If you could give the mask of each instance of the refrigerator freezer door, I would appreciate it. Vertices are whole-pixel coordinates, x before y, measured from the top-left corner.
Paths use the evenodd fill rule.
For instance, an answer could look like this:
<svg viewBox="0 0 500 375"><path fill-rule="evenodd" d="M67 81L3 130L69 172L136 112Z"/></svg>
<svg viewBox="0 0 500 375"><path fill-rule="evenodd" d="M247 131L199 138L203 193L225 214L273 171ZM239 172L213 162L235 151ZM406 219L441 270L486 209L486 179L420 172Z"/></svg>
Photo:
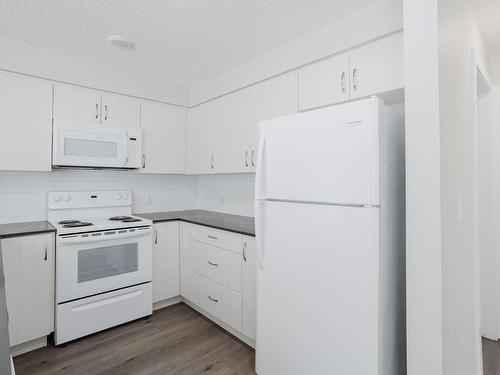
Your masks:
<svg viewBox="0 0 500 375"><path fill-rule="evenodd" d="M259 159L257 163L256 198L310 202L375 205L379 204L378 180L379 176L379 115L381 103L376 97L365 100L279 118L262 122L260 126Z"/></svg>
<svg viewBox="0 0 500 375"><path fill-rule="evenodd" d="M378 245L378 208L348 207L261 201L259 210L260 218L258 231L260 236L260 262L257 275L257 315L256 370L259 375L350 374L375 375L379 373Z"/></svg>

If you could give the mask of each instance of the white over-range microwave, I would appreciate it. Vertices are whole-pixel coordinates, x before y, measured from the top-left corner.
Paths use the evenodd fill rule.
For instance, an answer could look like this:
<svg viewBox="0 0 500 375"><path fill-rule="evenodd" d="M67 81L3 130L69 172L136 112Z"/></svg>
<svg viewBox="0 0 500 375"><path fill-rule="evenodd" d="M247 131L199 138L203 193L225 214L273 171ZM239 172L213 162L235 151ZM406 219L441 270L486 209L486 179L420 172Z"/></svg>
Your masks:
<svg viewBox="0 0 500 375"><path fill-rule="evenodd" d="M129 169L141 168L142 152L142 133L141 129L104 125L82 124L64 120L55 120L53 127L53 153L52 164L54 168L68 167L79 168L106 168Z"/></svg>

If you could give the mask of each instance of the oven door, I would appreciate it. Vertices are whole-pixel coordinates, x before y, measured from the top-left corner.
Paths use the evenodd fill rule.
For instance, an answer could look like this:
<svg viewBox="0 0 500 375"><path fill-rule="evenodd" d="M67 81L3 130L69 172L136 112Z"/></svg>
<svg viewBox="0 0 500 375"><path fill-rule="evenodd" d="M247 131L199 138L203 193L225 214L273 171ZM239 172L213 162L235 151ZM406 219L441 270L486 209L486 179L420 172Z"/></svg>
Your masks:
<svg viewBox="0 0 500 375"><path fill-rule="evenodd" d="M56 297L57 303L61 303L151 281L152 277L152 234L150 226L149 227L134 228L58 236L56 254Z"/></svg>
<svg viewBox="0 0 500 375"><path fill-rule="evenodd" d="M127 168L127 146L128 142L126 128L104 125L85 125L85 126L66 121L54 123L53 136L53 159L52 164L56 167L94 167Z"/></svg>

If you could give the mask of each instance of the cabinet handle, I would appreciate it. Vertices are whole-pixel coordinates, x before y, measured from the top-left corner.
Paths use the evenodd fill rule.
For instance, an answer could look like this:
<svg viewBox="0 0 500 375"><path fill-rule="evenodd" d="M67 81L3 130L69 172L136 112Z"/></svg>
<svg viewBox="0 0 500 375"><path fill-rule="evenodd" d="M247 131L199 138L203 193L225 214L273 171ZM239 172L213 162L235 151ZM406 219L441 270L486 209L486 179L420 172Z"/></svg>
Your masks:
<svg viewBox="0 0 500 375"><path fill-rule="evenodd" d="M155 239L154 243L157 244L158 244L158 233L156 228L154 228L155 235Z"/></svg>
<svg viewBox="0 0 500 375"><path fill-rule="evenodd" d="M341 93L344 94L345 94L346 90L345 81L345 72L342 72L341 77Z"/></svg>
<svg viewBox="0 0 500 375"><path fill-rule="evenodd" d="M214 267L218 267L219 265L210 261L208 261L208 264L214 266Z"/></svg>
<svg viewBox="0 0 500 375"><path fill-rule="evenodd" d="M243 258L245 262L247 261L246 252L247 246L247 242L245 241L244 243L242 255L243 255Z"/></svg>
<svg viewBox="0 0 500 375"><path fill-rule="evenodd" d="M96 103L96 111L95 118L98 119L99 117L99 103Z"/></svg>
<svg viewBox="0 0 500 375"><path fill-rule="evenodd" d="M354 68L352 74L353 90L357 90L358 88L357 72L357 68Z"/></svg>
<svg viewBox="0 0 500 375"><path fill-rule="evenodd" d="M219 302L219 300L212 298L209 294L208 297L211 301L215 302Z"/></svg>
<svg viewBox="0 0 500 375"><path fill-rule="evenodd" d="M216 240L218 240L218 237L212 235L208 235L208 238Z"/></svg>
<svg viewBox="0 0 500 375"><path fill-rule="evenodd" d="M142 156L142 168L144 169L146 166L146 157L144 153Z"/></svg>
<svg viewBox="0 0 500 375"><path fill-rule="evenodd" d="M214 167L214 155L212 155L211 158L211 168L213 171Z"/></svg>
<svg viewBox="0 0 500 375"><path fill-rule="evenodd" d="M249 166L248 161L248 155L249 153L248 149L245 153L245 166L247 167Z"/></svg>
<svg viewBox="0 0 500 375"><path fill-rule="evenodd" d="M251 157L251 163L252 167L255 167L254 158L255 154L255 150L252 150Z"/></svg>
<svg viewBox="0 0 500 375"><path fill-rule="evenodd" d="M105 113L105 118L103 119L108 120L108 108L107 103L104 107Z"/></svg>
<svg viewBox="0 0 500 375"><path fill-rule="evenodd" d="M48 245L46 242L44 245L44 261L47 261L48 259Z"/></svg>

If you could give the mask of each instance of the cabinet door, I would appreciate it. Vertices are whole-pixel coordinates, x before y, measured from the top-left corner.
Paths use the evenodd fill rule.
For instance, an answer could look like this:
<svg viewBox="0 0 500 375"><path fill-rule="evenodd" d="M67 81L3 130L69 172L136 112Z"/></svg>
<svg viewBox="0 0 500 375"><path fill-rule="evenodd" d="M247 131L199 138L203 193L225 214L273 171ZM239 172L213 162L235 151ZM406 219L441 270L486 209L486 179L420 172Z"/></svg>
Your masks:
<svg viewBox="0 0 500 375"><path fill-rule="evenodd" d="M118 126L129 128L140 128L140 101L137 99L121 95L102 93L102 107L101 122L102 124Z"/></svg>
<svg viewBox="0 0 500 375"><path fill-rule="evenodd" d="M343 54L334 56L302 68L298 72L298 88L299 108L300 112L309 109L333 104L349 100L349 58L347 54Z"/></svg>
<svg viewBox="0 0 500 375"><path fill-rule="evenodd" d="M214 130L215 106L213 102L208 102L191 109L188 112L187 118L186 141L186 171L190 174L206 174L213 173L215 168L214 159Z"/></svg>
<svg viewBox="0 0 500 375"><path fill-rule="evenodd" d="M180 295L179 294L179 221L172 222L158 223L154 224L153 253L153 280L152 284L153 290L153 302L157 302Z"/></svg>
<svg viewBox="0 0 500 375"><path fill-rule="evenodd" d="M97 91L69 85L56 84L54 87L54 109L53 116L55 120L60 119L73 121L79 123L100 124L101 106L101 94Z"/></svg>
<svg viewBox="0 0 500 375"><path fill-rule="evenodd" d="M403 40L403 33L401 32L362 46L353 50L350 55L351 81L351 98L358 98L383 93L404 87L404 63Z"/></svg>
<svg viewBox="0 0 500 375"><path fill-rule="evenodd" d="M297 113L297 72L291 72L261 83L255 85L250 88L249 132L248 161L248 173L255 170L257 146L258 146L258 128L260 121L290 114Z"/></svg>
<svg viewBox="0 0 500 375"><path fill-rule="evenodd" d="M245 160L245 153L247 149L248 141L248 129L249 89L243 89L227 95L213 101L211 105L215 105L214 116L215 114L212 131L213 133L214 173L234 173L245 172L246 167Z"/></svg>
<svg viewBox="0 0 500 375"><path fill-rule="evenodd" d="M4 268L7 308L9 315L9 334L11 346L46 336L54 331L54 278L55 252L54 233L46 234L8 238L1 241L3 264Z"/></svg>
<svg viewBox="0 0 500 375"><path fill-rule="evenodd" d="M179 234L180 240L180 295L192 302L197 304L198 302L196 298L197 283L196 274L192 273L191 244L191 230L193 225L183 222L179 222L180 228Z"/></svg>
<svg viewBox="0 0 500 375"><path fill-rule="evenodd" d="M140 171L147 173L181 174L185 172L185 162L186 110L182 108L168 105L150 102L142 102L141 107L141 124L143 140L143 148L145 168Z"/></svg>
<svg viewBox="0 0 500 375"><path fill-rule="evenodd" d="M0 73L0 126L1 130L0 145L0 170L51 171L52 131L52 84L46 81L7 73Z"/></svg>
<svg viewBox="0 0 500 375"><path fill-rule="evenodd" d="M256 256L256 242L254 237L243 237L243 285L242 289L243 299L243 325L242 329L244 334L255 341L256 335L256 273L257 269Z"/></svg>

